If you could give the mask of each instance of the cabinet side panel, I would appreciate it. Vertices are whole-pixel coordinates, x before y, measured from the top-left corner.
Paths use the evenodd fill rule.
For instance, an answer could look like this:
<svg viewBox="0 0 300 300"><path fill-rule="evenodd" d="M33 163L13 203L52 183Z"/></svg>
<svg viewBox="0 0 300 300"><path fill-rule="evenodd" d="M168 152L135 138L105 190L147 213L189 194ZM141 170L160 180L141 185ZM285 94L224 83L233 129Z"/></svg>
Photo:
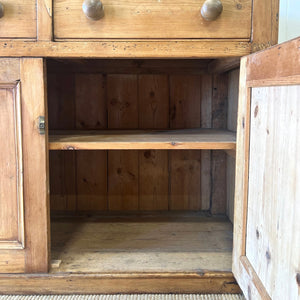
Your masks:
<svg viewBox="0 0 300 300"><path fill-rule="evenodd" d="M211 192L211 150L202 150L201 153L201 210L210 210ZM201 128L211 128L212 124L212 75L202 75L201 78Z"/></svg>
<svg viewBox="0 0 300 300"><path fill-rule="evenodd" d="M299 202L300 196L300 140L299 136L300 124L299 116L300 112L300 86L292 86L262 87L252 89L251 110L250 145L248 205L246 254L250 262L272 299L298 299L299 295L300 247L300 227L299 223L300 213L300 206Z"/></svg>
<svg viewBox="0 0 300 300"><path fill-rule="evenodd" d="M227 119L227 128L232 131L236 132L237 128L237 112L238 104L239 82L239 69L235 69L237 70L230 71L228 77L228 88ZM234 203L235 178L235 158L227 154L227 166L226 170L227 176L226 184L227 188L227 205L226 214L233 223Z"/></svg>

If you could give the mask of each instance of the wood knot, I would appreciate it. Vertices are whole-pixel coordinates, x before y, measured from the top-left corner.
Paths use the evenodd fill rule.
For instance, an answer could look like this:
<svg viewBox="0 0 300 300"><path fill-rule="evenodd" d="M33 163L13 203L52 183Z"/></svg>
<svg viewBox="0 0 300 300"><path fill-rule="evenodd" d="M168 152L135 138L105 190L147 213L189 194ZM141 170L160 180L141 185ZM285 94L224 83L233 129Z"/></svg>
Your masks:
<svg viewBox="0 0 300 300"><path fill-rule="evenodd" d="M296 281L299 287L300 287L300 273L297 273L296 276Z"/></svg>
<svg viewBox="0 0 300 300"><path fill-rule="evenodd" d="M254 116L256 119L259 109L260 108L256 105L254 112Z"/></svg>
<svg viewBox="0 0 300 300"><path fill-rule="evenodd" d="M151 150L148 150L144 152L144 156L147 160L148 159L151 157Z"/></svg>
<svg viewBox="0 0 300 300"><path fill-rule="evenodd" d="M248 294L248 299L251 300L252 298L251 293L251 289L249 285L247 290Z"/></svg>
<svg viewBox="0 0 300 300"><path fill-rule="evenodd" d="M153 98L155 97L155 92L153 91L152 90L149 94L150 97Z"/></svg>
<svg viewBox="0 0 300 300"><path fill-rule="evenodd" d="M256 236L258 240L260 236L260 234L257 228L256 230Z"/></svg>
<svg viewBox="0 0 300 300"><path fill-rule="evenodd" d="M266 258L268 262L269 263L271 259L271 254L269 250L267 250L266 253Z"/></svg>

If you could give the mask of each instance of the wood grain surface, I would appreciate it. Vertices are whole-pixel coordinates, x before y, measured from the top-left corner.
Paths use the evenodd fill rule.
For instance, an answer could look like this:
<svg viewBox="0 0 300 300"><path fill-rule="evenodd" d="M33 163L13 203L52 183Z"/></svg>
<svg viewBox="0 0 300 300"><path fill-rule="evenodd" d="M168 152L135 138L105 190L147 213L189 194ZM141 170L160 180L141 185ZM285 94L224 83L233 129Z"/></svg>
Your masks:
<svg viewBox="0 0 300 300"><path fill-rule="evenodd" d="M109 38L119 39L138 38L185 38L239 38L250 39L251 17L251 12L252 4L250 0L244 0L238 3L231 0L223 0L223 11L221 15L217 20L210 22L206 21L201 17L200 12L201 7L205 1L185 0L175 3L170 0L159 2L153 2L138 0L129 2L122 0L107 0L103 2L105 15L102 19L97 21L89 20L84 14L81 8L82 4L80 0L69 2L65 0L54 0L54 38L63 39L73 38L82 39Z"/></svg>
<svg viewBox="0 0 300 300"><path fill-rule="evenodd" d="M226 172L226 164L216 164L215 176L211 172L211 149L235 149L234 134L224 130L226 126L226 89L219 93L212 75L203 73L209 61L195 61L195 66L189 61L156 60L142 61L130 60L114 61L111 65L102 60L95 61L95 70L89 60L59 61L49 61L49 113L51 134L49 147L53 149L81 149L81 151L52 151L50 156L53 161L51 173L51 189L53 196L52 207L53 211L88 211L117 210L168 210L176 209L209 210L211 206L211 184L215 177ZM220 192L215 201L224 201L221 212L225 212L226 205L224 195ZM221 118L220 131L209 131ZM226 75L219 75L219 82L226 86ZM166 149L182 149L189 150L183 153L172 151L166 153ZM225 175L215 185L225 184ZM194 128L208 128L203 131ZM113 196L115 204L110 203ZM61 132L65 128L68 132Z"/></svg>

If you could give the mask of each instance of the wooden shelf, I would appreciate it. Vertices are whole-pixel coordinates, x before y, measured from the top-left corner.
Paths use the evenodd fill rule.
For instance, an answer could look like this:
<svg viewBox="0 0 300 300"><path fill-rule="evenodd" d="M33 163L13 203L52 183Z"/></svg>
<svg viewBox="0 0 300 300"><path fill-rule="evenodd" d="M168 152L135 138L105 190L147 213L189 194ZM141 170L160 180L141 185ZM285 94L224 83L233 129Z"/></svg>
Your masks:
<svg viewBox="0 0 300 300"><path fill-rule="evenodd" d="M236 147L236 136L234 132L224 130L206 129L186 129L182 130L115 130L93 131L54 131L49 133L49 150L117 150L124 150L159 149L201 149L224 150L234 150Z"/></svg>

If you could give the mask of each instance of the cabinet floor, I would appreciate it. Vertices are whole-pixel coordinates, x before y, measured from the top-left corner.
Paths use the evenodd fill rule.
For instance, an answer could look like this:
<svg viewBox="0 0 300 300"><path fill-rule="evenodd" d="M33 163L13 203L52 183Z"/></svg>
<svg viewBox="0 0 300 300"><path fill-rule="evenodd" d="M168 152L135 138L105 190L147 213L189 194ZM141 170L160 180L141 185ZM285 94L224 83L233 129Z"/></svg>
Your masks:
<svg viewBox="0 0 300 300"><path fill-rule="evenodd" d="M94 272L108 273L115 272L119 273L136 272L182 272L231 271L232 255L232 225L227 217L209 217L196 213L174 213L176 214L139 215L76 217L53 217L51 223L52 261L59 262L53 265L51 272Z"/></svg>

